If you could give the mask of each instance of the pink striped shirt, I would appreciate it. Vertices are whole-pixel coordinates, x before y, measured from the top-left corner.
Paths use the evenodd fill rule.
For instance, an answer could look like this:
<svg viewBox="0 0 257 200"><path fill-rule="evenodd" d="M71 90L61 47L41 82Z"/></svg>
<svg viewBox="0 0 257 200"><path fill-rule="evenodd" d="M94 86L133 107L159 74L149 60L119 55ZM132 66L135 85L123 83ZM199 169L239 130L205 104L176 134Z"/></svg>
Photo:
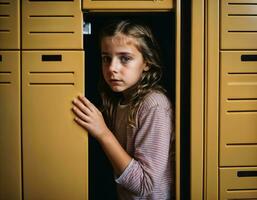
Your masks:
<svg viewBox="0 0 257 200"><path fill-rule="evenodd" d="M174 170L173 166L174 162L174 150L174 136L173 115L170 103L168 99L163 93L156 91L149 93L140 106L137 115L135 128L127 125L128 106L124 105L119 105L117 108L115 131L115 135L122 146L133 159L119 177L116 177L118 196L120 200L136 200L140 199L155 200L163 200L172 199L173 194L172 189L174 185Z"/></svg>

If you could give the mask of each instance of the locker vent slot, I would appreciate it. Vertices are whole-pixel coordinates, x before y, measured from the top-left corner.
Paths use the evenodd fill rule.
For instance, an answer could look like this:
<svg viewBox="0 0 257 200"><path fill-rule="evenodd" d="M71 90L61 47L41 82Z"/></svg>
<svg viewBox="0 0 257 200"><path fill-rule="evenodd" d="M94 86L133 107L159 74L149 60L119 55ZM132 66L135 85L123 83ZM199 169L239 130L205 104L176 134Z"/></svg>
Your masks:
<svg viewBox="0 0 257 200"><path fill-rule="evenodd" d="M10 80L11 76L10 78L11 74L11 72L9 71L1 71L0 74L0 85L8 85L12 83Z"/></svg>
<svg viewBox="0 0 257 200"><path fill-rule="evenodd" d="M68 71L64 72L58 71L52 71L48 72L44 71L33 71L29 73L30 77L29 85L75 85L74 80L74 76L75 72L73 71Z"/></svg>
<svg viewBox="0 0 257 200"><path fill-rule="evenodd" d="M228 75L246 75L257 74L257 72L228 72Z"/></svg>
<svg viewBox="0 0 257 200"><path fill-rule="evenodd" d="M40 33L46 34L44 33L49 34L63 34L61 33L68 34L74 34L74 32L70 31L31 31L28 33L33 34L42 34Z"/></svg>
<svg viewBox="0 0 257 200"><path fill-rule="evenodd" d="M10 82L4 82L0 81L0 85L10 85L12 83Z"/></svg>
<svg viewBox="0 0 257 200"><path fill-rule="evenodd" d="M238 177L257 177L257 171L238 171L237 174Z"/></svg>
<svg viewBox="0 0 257 200"><path fill-rule="evenodd" d="M32 71L28 73L32 74L73 74L76 72L72 71Z"/></svg>
<svg viewBox="0 0 257 200"><path fill-rule="evenodd" d="M62 55L42 55L42 61L62 61Z"/></svg>
<svg viewBox="0 0 257 200"><path fill-rule="evenodd" d="M74 83L56 83L58 82L54 83L56 82L46 83L32 83L31 81L30 85L74 85Z"/></svg>
<svg viewBox="0 0 257 200"><path fill-rule="evenodd" d="M241 61L257 61L257 55L241 55Z"/></svg>
<svg viewBox="0 0 257 200"><path fill-rule="evenodd" d="M248 101L257 101L257 98L227 98L228 101L239 101L237 100L241 101L245 101L243 100Z"/></svg>
<svg viewBox="0 0 257 200"><path fill-rule="evenodd" d="M4 29L0 30L1 33L9 33L11 31L9 30L5 30L7 29L3 30Z"/></svg>
<svg viewBox="0 0 257 200"><path fill-rule="evenodd" d="M0 71L0 75L3 74L11 74L11 72L9 71Z"/></svg>
<svg viewBox="0 0 257 200"><path fill-rule="evenodd" d="M67 18L65 17L70 18L74 18L74 15L31 15L28 17L33 18L42 18L40 17L45 18L51 18L56 17Z"/></svg>
<svg viewBox="0 0 257 200"><path fill-rule="evenodd" d="M257 14L228 14L228 16L247 16L245 17L253 16L257 16Z"/></svg>
<svg viewBox="0 0 257 200"><path fill-rule="evenodd" d="M9 2L0 2L0 5L9 5L11 3Z"/></svg>
<svg viewBox="0 0 257 200"><path fill-rule="evenodd" d="M255 191L256 190L257 192L257 188L241 188L239 189L227 189L228 192L232 192L241 191Z"/></svg>
<svg viewBox="0 0 257 200"><path fill-rule="evenodd" d="M237 3L233 2L229 2L228 5L257 5L257 3L253 3L241 2L235 2Z"/></svg>
<svg viewBox="0 0 257 200"><path fill-rule="evenodd" d="M257 144L257 143L229 143L225 145L229 146L256 146Z"/></svg>
<svg viewBox="0 0 257 200"><path fill-rule="evenodd" d="M251 113L249 112L253 113L251 112L257 112L257 110L229 110L226 112L231 113L243 113L241 112L247 113Z"/></svg>
<svg viewBox="0 0 257 200"><path fill-rule="evenodd" d="M257 30L228 30L228 32L237 33L257 33Z"/></svg>
<svg viewBox="0 0 257 200"><path fill-rule="evenodd" d="M0 55L0 62L2 62L2 55Z"/></svg>

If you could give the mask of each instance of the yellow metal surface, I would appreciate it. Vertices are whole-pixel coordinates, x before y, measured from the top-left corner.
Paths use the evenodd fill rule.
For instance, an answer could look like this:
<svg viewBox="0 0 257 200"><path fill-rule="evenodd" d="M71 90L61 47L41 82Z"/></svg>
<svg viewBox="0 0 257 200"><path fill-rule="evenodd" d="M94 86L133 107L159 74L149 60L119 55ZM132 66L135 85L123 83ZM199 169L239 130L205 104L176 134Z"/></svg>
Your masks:
<svg viewBox="0 0 257 200"><path fill-rule="evenodd" d="M192 35L191 39L192 43L191 60L191 170L191 200L198 200L203 198L203 177L204 173L203 166L204 168L203 161L204 150L203 152L204 144L204 55L205 57L204 36L204 0L197 0L192 3L192 17L191 21L192 25Z"/></svg>
<svg viewBox="0 0 257 200"><path fill-rule="evenodd" d="M83 49L83 30L82 32L83 18L81 8L81 4L80 0L68 1L35 1L24 0L22 3L22 48L25 49Z"/></svg>
<svg viewBox="0 0 257 200"><path fill-rule="evenodd" d="M0 199L7 200L11 199L17 200L22 199L21 188L21 141L20 118L20 53L17 51L0 51L0 118L0 183Z"/></svg>
<svg viewBox="0 0 257 200"><path fill-rule="evenodd" d="M241 56L257 55L257 52L234 51L225 51L221 53L221 99L220 116L221 120L220 127L220 166L257 166L257 116L257 72L256 65L257 61L242 61Z"/></svg>
<svg viewBox="0 0 257 200"><path fill-rule="evenodd" d="M120 1L114 0L83 0L83 9L129 9L172 9L174 6L173 0L118 0Z"/></svg>
<svg viewBox="0 0 257 200"><path fill-rule="evenodd" d="M205 119L205 171L204 200L218 200L218 153L219 147L218 149L219 121L219 0L208 0L206 7L207 11L206 20L207 25L206 34L206 60L206 68L205 73L206 81L205 83L206 85L205 90L206 88Z"/></svg>
<svg viewBox="0 0 257 200"><path fill-rule="evenodd" d="M221 3L221 49L257 49L257 17L256 19L257 11L257 0L222 0Z"/></svg>
<svg viewBox="0 0 257 200"><path fill-rule="evenodd" d="M20 6L20 1L16 0L6 0L0 2L0 49L19 49L20 47Z"/></svg>
<svg viewBox="0 0 257 200"><path fill-rule="evenodd" d="M22 113L23 153L24 199L28 200L43 199L52 200L56 199L71 200L69 199L83 200L88 199L88 159L87 155L88 151L88 141L86 131L76 124L73 120L74 116L71 110L72 106L72 99L84 91L84 51L22 51L22 66L23 70L22 75L23 84L22 89Z"/></svg>
<svg viewBox="0 0 257 200"><path fill-rule="evenodd" d="M221 168L220 171L220 198L218 199L224 200L239 199L239 200L243 199L247 199L252 200L257 199L257 176L251 176L251 173L256 173L257 171L257 167L238 167L234 168ZM240 172L243 176L240 177ZM248 177L247 173L249 173Z"/></svg>

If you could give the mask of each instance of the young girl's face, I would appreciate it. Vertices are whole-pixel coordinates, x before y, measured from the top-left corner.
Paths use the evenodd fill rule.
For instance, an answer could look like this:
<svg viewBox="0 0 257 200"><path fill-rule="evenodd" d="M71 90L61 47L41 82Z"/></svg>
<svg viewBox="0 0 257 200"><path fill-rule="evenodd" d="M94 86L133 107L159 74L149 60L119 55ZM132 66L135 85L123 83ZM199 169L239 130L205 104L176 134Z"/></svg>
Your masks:
<svg viewBox="0 0 257 200"><path fill-rule="evenodd" d="M104 37L101 42L102 64L102 68L103 76L106 82L114 92L122 92L124 95L131 88L140 80L143 72L149 70L145 62L141 53L136 47L137 42L136 39L120 34L113 37Z"/></svg>

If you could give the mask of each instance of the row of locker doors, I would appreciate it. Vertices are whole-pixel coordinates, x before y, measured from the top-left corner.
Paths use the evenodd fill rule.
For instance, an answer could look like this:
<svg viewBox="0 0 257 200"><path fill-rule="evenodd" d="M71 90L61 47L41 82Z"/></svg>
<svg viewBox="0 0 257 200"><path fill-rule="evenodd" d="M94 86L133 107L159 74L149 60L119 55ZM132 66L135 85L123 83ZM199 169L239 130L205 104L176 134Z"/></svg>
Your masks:
<svg viewBox="0 0 257 200"><path fill-rule="evenodd" d="M257 199L257 192L256 188L257 184L257 149L256 144L257 140L256 131L257 117L256 113L257 103L257 86L256 88L257 79L256 72L257 74L256 64L257 60L256 43L257 34L256 33L256 20L257 8L256 10L257 0L248 1L236 0L225 0L221 2L220 12L221 24L220 71L220 147L219 171L220 177L220 199Z"/></svg>
<svg viewBox="0 0 257 200"><path fill-rule="evenodd" d="M71 110L73 98L80 93L83 93L84 73L83 65L84 61L84 51L64 51L60 52L46 51L0 51L0 108L1 112L0 129L1 134L0 155L1 164L0 171L0 199L22 199L21 191L23 190L23 195L25 200L44 199L87 199L88 192L87 173L88 160L87 155L88 142L86 132L73 121L73 115Z"/></svg>
<svg viewBox="0 0 257 200"><path fill-rule="evenodd" d="M59 1L38 1L22 0L21 2L18 0L5 0L5 2L0 2L0 49L77 49L83 49L83 37L82 33L83 15L81 7L81 0L65 1L67 0Z"/></svg>
<svg viewBox="0 0 257 200"><path fill-rule="evenodd" d="M35 0L24 0L20 1L16 0L6 0L0 3L0 49L79 49L83 49L83 39L82 32L83 16L82 9L103 9L128 9L160 10L162 9L169 10L173 8L173 0L150 0L136 1L132 0L116 2L116 1L105 0L101 1L83 0L83 5L81 0L53 0L49 1ZM22 25L22 29L20 29L20 25ZM19 43L21 39L22 44Z"/></svg>

